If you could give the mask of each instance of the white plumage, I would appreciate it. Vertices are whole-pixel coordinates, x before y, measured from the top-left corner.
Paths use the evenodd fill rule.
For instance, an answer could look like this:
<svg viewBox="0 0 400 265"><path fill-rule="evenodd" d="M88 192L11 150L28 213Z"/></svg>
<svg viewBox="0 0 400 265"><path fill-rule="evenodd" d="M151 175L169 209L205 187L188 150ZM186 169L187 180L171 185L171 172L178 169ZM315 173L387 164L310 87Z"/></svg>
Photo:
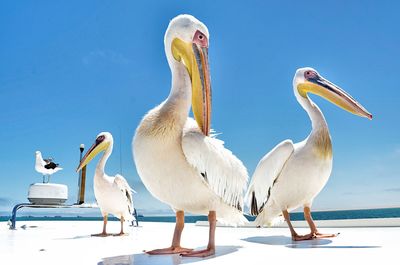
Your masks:
<svg viewBox="0 0 400 265"><path fill-rule="evenodd" d="M248 178L246 169L241 162L228 150L224 148L223 142L215 138L203 135L198 125L193 119L187 117L190 106L191 94L190 79L183 65L172 63L173 85L169 98L146 115L139 125L133 141L133 149L136 166L140 176L147 189L156 197L162 201L169 204L174 210L183 210L197 214L207 214L209 210L216 210L219 220L233 224L246 222L237 206L242 208L243 194ZM208 181L201 174L206 172ZM171 53L167 52L167 58L171 57ZM209 32L204 28L202 32Z"/></svg>
<svg viewBox="0 0 400 265"><path fill-rule="evenodd" d="M293 144L291 140L283 141L261 159L254 173L246 196L246 200L253 215L258 215L255 221L258 226L273 224L283 214L291 229L292 237L296 240L309 239L317 237L329 237L335 235L322 235L317 231L310 214L310 208L314 199L328 181L332 167L332 146L327 123L322 113L316 104L307 96L308 92L320 95L337 105L355 114L369 118L373 117L362 106L337 86L324 79L312 68L297 69L293 82L294 92L298 101L308 114L312 122L312 130L309 136L302 142ZM311 234L299 237L291 226L288 212L301 206L305 207L305 217L311 228Z"/></svg>
<svg viewBox="0 0 400 265"><path fill-rule="evenodd" d="M107 235L106 230L107 217L110 213L121 220L121 230L120 234L123 234L123 221L131 221L133 218L133 203L132 192L134 192L124 177L118 174L113 177L108 176L104 171L105 165L112 152L113 146L113 138L111 134L107 132L102 132L97 136L96 141L83 158L77 170L79 170L88 163L100 152L104 151L103 155L100 159L96 167L94 179L94 192L97 203L104 218L104 226L103 233L98 235L104 236Z"/></svg>
<svg viewBox="0 0 400 265"><path fill-rule="evenodd" d="M51 175L63 169L64 168L59 167L59 165L55 163L54 162L51 158L47 159L43 159L42 155L40 151L36 151L35 154L35 170L39 173L40 173L44 176L48 176L48 182L49 180Z"/></svg>
<svg viewBox="0 0 400 265"><path fill-rule="evenodd" d="M294 146L291 140L285 140L279 144L262 158L258 164L251 180L248 191L245 198L248 198L248 206L251 207L251 213L257 215L265 207L271 207L273 203L272 199L269 205L265 205L271 195L274 182L277 181L284 167L294 151ZM263 220L260 218L257 219L257 225L261 225L265 223L269 225L275 223L276 214L270 213L263 215ZM282 212L277 208L277 213L278 215ZM254 199L255 197L256 201L251 202L249 199ZM265 211L266 214L269 211Z"/></svg>
<svg viewBox="0 0 400 265"><path fill-rule="evenodd" d="M191 16L182 15L172 20L165 35L165 50L172 73L172 86L169 98L145 115L138 127L132 145L135 162L138 173L147 189L158 199L168 204L177 212L185 211L203 215L214 211L219 221L235 225L246 221L242 214L243 196L246 186L248 177L246 169L240 160L224 147L222 141L207 135L206 125L209 120L207 114L199 115L196 121L188 117L190 105L199 103L203 107L198 109L192 107L195 116L207 107L207 98L198 99L205 95L196 91L198 85L203 92L207 94L207 71L208 66L206 45L198 47L198 43L204 43L208 38L208 31L204 24ZM205 54L195 62L194 57L199 51ZM200 79L196 71L202 63L204 72L200 71ZM165 248L162 253L156 251L151 254L165 254ZM194 56L191 52L192 48L196 50ZM201 255L210 255L211 252L203 253ZM167 249L172 253L176 250ZM179 222L177 214L177 227ZM179 233L175 236L180 237Z"/></svg>
<svg viewBox="0 0 400 265"><path fill-rule="evenodd" d="M131 221L133 218L133 208L132 189L127 182L124 177L118 174L114 177L110 177L107 175L96 174L94 180L94 192L97 203L100 209L103 217L104 215L111 214L120 219L122 216L124 221Z"/></svg>
<svg viewBox="0 0 400 265"><path fill-rule="evenodd" d="M284 141L276 147L261 160L256 169L252 179L248 193L248 198L252 199L250 208L257 211L252 213L258 215L256 219L256 225L272 225L278 221L284 210L291 211L301 206L307 206L311 207L313 199L322 189L325 185L330 175L332 167L332 157L328 157L323 160L313 149L313 145L316 135L312 133L307 139L300 143L294 144L289 140ZM257 207L254 204L256 201Z"/></svg>
<svg viewBox="0 0 400 265"><path fill-rule="evenodd" d="M242 210L243 202L243 194L248 180L247 171L240 160L233 155L231 151L223 147L224 142L213 137L207 137L202 134L196 122L192 119L188 118L183 131L182 144L182 148L185 156L189 164L198 170L198 176L203 178L209 186L226 204Z"/></svg>

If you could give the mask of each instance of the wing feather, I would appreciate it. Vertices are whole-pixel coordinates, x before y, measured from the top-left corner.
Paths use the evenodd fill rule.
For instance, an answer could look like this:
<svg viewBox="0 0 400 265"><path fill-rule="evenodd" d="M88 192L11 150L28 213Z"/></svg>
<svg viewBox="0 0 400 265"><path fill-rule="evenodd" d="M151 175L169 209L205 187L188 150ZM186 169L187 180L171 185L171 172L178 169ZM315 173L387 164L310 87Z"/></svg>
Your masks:
<svg viewBox="0 0 400 265"><path fill-rule="evenodd" d="M224 142L218 139L213 136L209 137L204 135L199 129L197 124L192 118L188 118L184 128L182 139L182 149L187 160L199 173L199 175L220 198L226 203L242 211L243 207L243 196L248 180L248 174L246 169L240 160L230 151L224 147Z"/></svg>
<svg viewBox="0 0 400 265"><path fill-rule="evenodd" d="M294 151L294 146L292 140L285 140L279 144L262 158L258 164L253 175L246 197L247 204L249 207L252 215L258 215L262 210L264 206L267 202L271 194L271 190L274 184L277 180L280 174L286 163L293 153Z"/></svg>
<svg viewBox="0 0 400 265"><path fill-rule="evenodd" d="M132 192L135 192L130 186L124 177L118 174L117 174L114 179L114 182L117 187L123 192L126 197L129 214L131 216L132 216L133 210L133 203Z"/></svg>

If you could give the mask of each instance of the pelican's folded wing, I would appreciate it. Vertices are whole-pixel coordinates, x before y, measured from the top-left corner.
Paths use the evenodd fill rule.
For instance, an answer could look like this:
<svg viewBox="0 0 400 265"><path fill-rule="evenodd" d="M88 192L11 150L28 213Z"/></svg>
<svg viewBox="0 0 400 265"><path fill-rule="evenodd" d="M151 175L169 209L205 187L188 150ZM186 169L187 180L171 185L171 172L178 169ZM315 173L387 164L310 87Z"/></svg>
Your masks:
<svg viewBox="0 0 400 265"><path fill-rule="evenodd" d="M129 213L132 214L133 212L133 205L132 192L135 192L130 186L124 177L118 174L117 174L114 179L114 182L115 184L124 194L126 196Z"/></svg>
<svg viewBox="0 0 400 265"><path fill-rule="evenodd" d="M248 174L246 169L240 160L230 151L223 146L224 142L213 137L205 136L200 130L196 122L192 119L188 118L183 131L182 142L183 151L188 163L192 165L199 173L199 177L203 179L216 194L226 203L242 211L243 207L243 196L248 180Z"/></svg>
<svg viewBox="0 0 400 265"><path fill-rule="evenodd" d="M278 178L280 174L286 163L294 151L294 146L292 140L285 140L279 144L262 158L258 164L256 168L249 186L246 196L246 200L248 207L252 210L249 212L253 215L258 215L262 210L264 206L267 202L269 198L271 193L271 189Z"/></svg>

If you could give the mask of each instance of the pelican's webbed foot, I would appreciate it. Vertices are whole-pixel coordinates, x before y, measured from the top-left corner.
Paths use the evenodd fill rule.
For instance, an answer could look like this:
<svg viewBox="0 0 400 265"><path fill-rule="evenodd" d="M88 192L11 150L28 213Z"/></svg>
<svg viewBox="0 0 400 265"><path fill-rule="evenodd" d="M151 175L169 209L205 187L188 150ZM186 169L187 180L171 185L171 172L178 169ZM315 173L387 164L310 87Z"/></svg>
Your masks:
<svg viewBox="0 0 400 265"><path fill-rule="evenodd" d="M206 257L211 256L215 254L215 248L209 248L211 247L202 250L194 251L193 251L185 253L180 254L180 256L185 257Z"/></svg>
<svg viewBox="0 0 400 265"><path fill-rule="evenodd" d="M106 237L112 235L104 232L101 233L96 234L92 234L91 236L96 237Z"/></svg>
<svg viewBox="0 0 400 265"><path fill-rule="evenodd" d="M331 238L336 237L341 233L329 234L325 234L319 233L318 231L313 233L313 237L314 239L323 238Z"/></svg>
<svg viewBox="0 0 400 265"><path fill-rule="evenodd" d="M146 253L150 255L158 255L177 254L182 254L191 252L194 249L185 248L178 246L171 246L171 247L159 249L155 249L150 251L143 251Z"/></svg>
<svg viewBox="0 0 400 265"><path fill-rule="evenodd" d="M113 236L128 236L129 234L130 233L121 232L119 233L113 234Z"/></svg>
<svg viewBox="0 0 400 265"><path fill-rule="evenodd" d="M304 235L298 235L297 233L293 235L292 236L292 240L295 241L311 240L315 238L313 233L308 234Z"/></svg>

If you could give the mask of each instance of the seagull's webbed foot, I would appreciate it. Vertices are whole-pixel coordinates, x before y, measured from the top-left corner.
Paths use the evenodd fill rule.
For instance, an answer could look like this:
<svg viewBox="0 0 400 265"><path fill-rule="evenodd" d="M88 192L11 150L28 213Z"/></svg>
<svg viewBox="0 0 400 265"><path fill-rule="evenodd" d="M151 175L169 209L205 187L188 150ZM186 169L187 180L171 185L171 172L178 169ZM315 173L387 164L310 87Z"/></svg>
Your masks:
<svg viewBox="0 0 400 265"><path fill-rule="evenodd" d="M206 249L195 251L193 251L185 253L180 254L180 256L187 257L206 257L211 256L215 254L215 248L206 248Z"/></svg>
<svg viewBox="0 0 400 265"><path fill-rule="evenodd" d="M194 249L185 248L178 246L171 246L171 247L159 249L155 249L150 251L143 251L146 253L150 255L159 255L176 254L182 254L187 253L192 251Z"/></svg>

